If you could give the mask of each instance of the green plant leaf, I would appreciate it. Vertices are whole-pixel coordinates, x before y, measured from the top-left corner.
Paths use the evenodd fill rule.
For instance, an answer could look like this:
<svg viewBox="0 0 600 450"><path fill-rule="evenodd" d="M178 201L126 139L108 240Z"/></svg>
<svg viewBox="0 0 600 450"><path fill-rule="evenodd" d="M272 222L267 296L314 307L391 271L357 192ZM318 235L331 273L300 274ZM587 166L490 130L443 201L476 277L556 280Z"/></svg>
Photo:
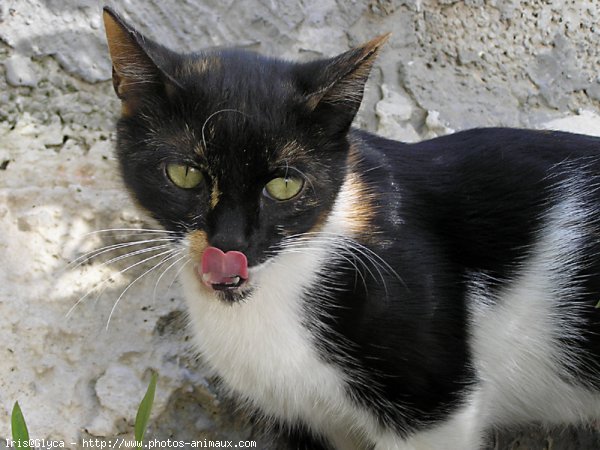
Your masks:
<svg viewBox="0 0 600 450"><path fill-rule="evenodd" d="M600 309L600 302L599 300L597 304L596 304L595 308Z"/></svg>
<svg viewBox="0 0 600 450"><path fill-rule="evenodd" d="M26 423L19 405L18 402L15 402L12 412L11 419L11 428L13 441L18 442L17 447L21 449L30 450L29 441L29 435Z"/></svg>
<svg viewBox="0 0 600 450"><path fill-rule="evenodd" d="M137 442L137 448L142 449L142 442L148 423L150 417L154 399L158 375L154 371L151 376L151 379L146 392L139 406L136 417L134 429L135 431L135 439Z"/></svg>

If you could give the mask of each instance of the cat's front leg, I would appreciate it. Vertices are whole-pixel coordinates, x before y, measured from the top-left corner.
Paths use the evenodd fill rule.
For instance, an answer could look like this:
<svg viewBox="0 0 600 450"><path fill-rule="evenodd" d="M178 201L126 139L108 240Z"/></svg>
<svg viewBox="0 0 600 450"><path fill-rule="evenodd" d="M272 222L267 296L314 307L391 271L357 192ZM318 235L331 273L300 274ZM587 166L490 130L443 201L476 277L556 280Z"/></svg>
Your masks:
<svg viewBox="0 0 600 450"><path fill-rule="evenodd" d="M416 447L412 444L404 439L402 439L395 435L383 435L377 442L372 450L421 450Z"/></svg>
<svg viewBox="0 0 600 450"><path fill-rule="evenodd" d="M289 434L288 442L290 450L374 450L373 443L360 438L349 431L348 427L344 428L338 428L334 426L324 431L323 436L319 438L313 436L309 434L296 432Z"/></svg>
<svg viewBox="0 0 600 450"><path fill-rule="evenodd" d="M288 431L284 437L286 441L288 450L331 450L330 446L324 443L322 439L314 437L313 435L305 431L296 430L294 431Z"/></svg>
<svg viewBox="0 0 600 450"><path fill-rule="evenodd" d="M418 433L407 439L403 439L396 435L385 435L378 439L376 444L373 450L482 450L483 442L479 434L461 434L459 430L454 430L452 433L449 429L447 434L435 433L435 436L428 432Z"/></svg>
<svg viewBox="0 0 600 450"><path fill-rule="evenodd" d="M481 450L485 442L486 415L479 406L481 403L480 392L472 394L464 406L457 410L444 421L427 429L418 431L408 438L404 438L393 432L383 433L376 441L374 450Z"/></svg>

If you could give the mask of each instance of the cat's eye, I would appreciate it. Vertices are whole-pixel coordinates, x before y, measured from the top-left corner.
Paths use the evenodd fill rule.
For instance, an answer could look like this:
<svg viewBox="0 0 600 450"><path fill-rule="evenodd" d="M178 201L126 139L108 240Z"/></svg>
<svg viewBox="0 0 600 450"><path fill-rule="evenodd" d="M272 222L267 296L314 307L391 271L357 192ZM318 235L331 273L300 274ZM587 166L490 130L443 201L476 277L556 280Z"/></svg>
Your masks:
<svg viewBox="0 0 600 450"><path fill-rule="evenodd" d="M183 164L172 163L166 165L166 172L170 180L178 187L184 189L191 189L199 185L203 179L203 174L199 169Z"/></svg>
<svg viewBox="0 0 600 450"><path fill-rule="evenodd" d="M296 196L301 190L304 184L303 179L296 177L279 177L273 179L266 184L264 189L267 195L273 199L281 201L288 200Z"/></svg>

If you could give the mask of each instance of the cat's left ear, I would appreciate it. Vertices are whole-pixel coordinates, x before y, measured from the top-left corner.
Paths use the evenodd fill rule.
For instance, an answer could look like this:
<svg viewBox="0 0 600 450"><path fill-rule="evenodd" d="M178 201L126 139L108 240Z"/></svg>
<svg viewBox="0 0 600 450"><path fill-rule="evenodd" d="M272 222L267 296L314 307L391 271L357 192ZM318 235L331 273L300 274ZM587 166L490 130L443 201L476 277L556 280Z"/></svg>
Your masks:
<svg viewBox="0 0 600 450"><path fill-rule="evenodd" d="M324 117L334 115L339 126L343 128L349 127L361 104L367 79L378 54L382 46L389 38L392 33L387 33L372 40L359 47L350 50L329 60L310 62L299 67L300 82L305 92L304 106L312 113L316 114L323 112Z"/></svg>
<svg viewBox="0 0 600 450"><path fill-rule="evenodd" d="M177 83L164 68L169 60L175 59L173 52L145 37L125 21L109 7L104 7L103 17L109 50L112 63L112 76L114 89L117 95L122 101L122 111L124 115L132 114L148 96L155 94L166 95L173 92L176 87Z"/></svg>

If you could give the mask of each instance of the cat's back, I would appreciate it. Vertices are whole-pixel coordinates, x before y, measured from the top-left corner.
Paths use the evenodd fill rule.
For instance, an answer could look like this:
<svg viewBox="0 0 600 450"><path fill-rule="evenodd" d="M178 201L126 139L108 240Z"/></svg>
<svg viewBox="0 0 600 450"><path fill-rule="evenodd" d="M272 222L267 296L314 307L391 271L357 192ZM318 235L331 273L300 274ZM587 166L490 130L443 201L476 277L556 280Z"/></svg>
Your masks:
<svg viewBox="0 0 600 450"><path fill-rule="evenodd" d="M433 240L442 247L450 262L468 270L483 271L500 279L508 279L518 264L526 259L554 216L560 215L565 220L574 220L579 213L581 224L585 223L590 246L600 211L600 198L597 187L600 180L600 138L563 132L526 130L502 128L484 128L465 131L413 144L406 144L359 132L354 135L355 145L362 157L358 170L366 183L379 198L380 206L377 225L392 235L410 229L412 235L419 234L425 242ZM405 243L400 236L395 241L402 247Z"/></svg>
<svg viewBox="0 0 600 450"><path fill-rule="evenodd" d="M412 175L421 176L427 173L439 181L444 181L449 177L455 177L456 182L462 177L494 177L501 178L509 172L515 173L526 169L530 175L556 173L554 165L557 169L569 165L577 169L585 168L600 173L600 137L579 134L560 131L505 128L476 128L409 144L389 139L354 129L353 137L366 159L377 159L384 158L389 169L395 172L397 176L413 179Z"/></svg>

